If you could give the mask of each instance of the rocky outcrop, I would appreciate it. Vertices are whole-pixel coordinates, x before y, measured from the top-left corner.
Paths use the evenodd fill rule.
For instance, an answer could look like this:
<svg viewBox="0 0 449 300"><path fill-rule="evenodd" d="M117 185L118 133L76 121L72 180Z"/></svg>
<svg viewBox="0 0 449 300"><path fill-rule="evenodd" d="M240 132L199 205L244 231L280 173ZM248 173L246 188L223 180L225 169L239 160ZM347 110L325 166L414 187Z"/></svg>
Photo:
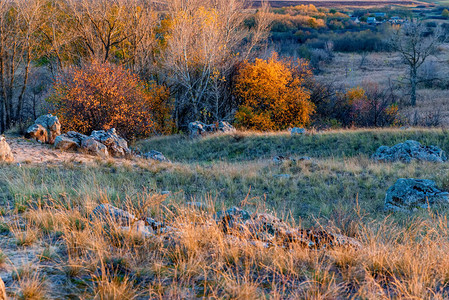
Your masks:
<svg viewBox="0 0 449 300"><path fill-rule="evenodd" d="M14 156L10 147L5 138L6 137L0 136L0 162L13 162L14 160Z"/></svg>
<svg viewBox="0 0 449 300"><path fill-rule="evenodd" d="M406 179L402 178L397 180L395 184L389 188L386 194L384 208L389 211L412 211L418 209L425 209L436 206L449 204L449 194L438 189L435 182L431 180L417 179Z"/></svg>
<svg viewBox="0 0 449 300"><path fill-rule="evenodd" d="M92 137L85 137L81 142L81 149L92 155L94 155L105 158L109 157L109 153L107 147L103 144L99 142Z"/></svg>
<svg viewBox="0 0 449 300"><path fill-rule="evenodd" d="M259 214L252 214L236 207L234 207L223 212L218 212L215 216L215 220L222 226L223 230L226 234L230 234L237 233L241 236L247 236L249 239L263 242L265 247L268 247L274 243L285 245L295 242L307 247L315 249L322 249L336 247L347 247L360 248L361 244L356 240L352 238L323 230L303 229L293 228L280 219L270 214L265 213Z"/></svg>
<svg viewBox="0 0 449 300"><path fill-rule="evenodd" d="M58 136L55 140L55 148L63 150L79 150L84 151L90 154L99 156L104 158L109 157L110 154L115 157L123 157L132 154L127 144L126 140L117 135L115 129L113 128L107 131L101 130L97 131L93 131L91 135L87 136L78 132L70 131L64 134Z"/></svg>
<svg viewBox="0 0 449 300"><path fill-rule="evenodd" d="M124 157L131 154L131 152L125 139L122 138L116 134L115 128L112 128L106 131L105 130L93 131L90 136L100 143L106 146L110 155L114 157Z"/></svg>
<svg viewBox="0 0 449 300"><path fill-rule="evenodd" d="M26 136L29 138L33 138L42 143L54 144L56 137L61 134L61 125L57 116L53 116L52 114L46 114L48 115L43 115L36 119L33 125L32 125L27 129Z"/></svg>
<svg viewBox="0 0 449 300"><path fill-rule="evenodd" d="M391 147L386 146L382 146L378 148L376 152L373 154L372 159L379 161L388 162L400 161L403 162L408 163L414 160L420 161L439 162L445 162L447 159L445 152L437 146L425 146L416 141L408 140L403 143L400 143Z"/></svg>
<svg viewBox="0 0 449 300"><path fill-rule="evenodd" d="M235 129L230 123L223 121L221 121L216 124L215 123L211 124L206 124L202 122L198 121L193 122L189 123L188 127L189 131L189 135L192 137L196 137L215 132L230 132L235 131Z"/></svg>
<svg viewBox="0 0 449 300"><path fill-rule="evenodd" d="M161 152L154 150L152 150L142 155L145 159L154 160L162 162L166 162L170 163L171 161L164 156Z"/></svg>

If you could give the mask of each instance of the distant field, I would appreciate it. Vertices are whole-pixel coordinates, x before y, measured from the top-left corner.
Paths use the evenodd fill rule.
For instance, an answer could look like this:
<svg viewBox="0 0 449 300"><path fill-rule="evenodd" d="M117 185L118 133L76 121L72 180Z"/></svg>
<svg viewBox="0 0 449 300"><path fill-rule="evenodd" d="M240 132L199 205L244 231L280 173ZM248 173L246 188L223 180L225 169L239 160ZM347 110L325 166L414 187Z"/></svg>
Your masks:
<svg viewBox="0 0 449 300"><path fill-rule="evenodd" d="M279 7L292 6L304 4L313 4L319 7L339 7L343 6L350 7L370 7L374 6L397 5L415 6L418 5L427 5L429 4L421 1L407 1L409 0L401 1L390 1L386 0L382 1L373 1L341 0L335 1L331 0L327 1L326 0L320 1L315 1L311 0L307 1L285 0L270 0L269 2L272 7ZM256 0L252 2L254 6L260 6L262 1Z"/></svg>

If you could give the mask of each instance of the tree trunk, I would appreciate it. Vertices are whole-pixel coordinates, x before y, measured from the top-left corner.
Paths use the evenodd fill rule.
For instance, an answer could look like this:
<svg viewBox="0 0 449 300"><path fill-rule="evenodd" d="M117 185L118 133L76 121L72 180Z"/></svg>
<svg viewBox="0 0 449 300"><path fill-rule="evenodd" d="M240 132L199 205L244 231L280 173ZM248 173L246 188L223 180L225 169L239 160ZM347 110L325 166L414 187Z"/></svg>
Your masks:
<svg viewBox="0 0 449 300"><path fill-rule="evenodd" d="M410 80L411 88L410 99L410 103L412 106L416 106L416 97L417 79L417 70L415 66L412 66L410 72Z"/></svg>

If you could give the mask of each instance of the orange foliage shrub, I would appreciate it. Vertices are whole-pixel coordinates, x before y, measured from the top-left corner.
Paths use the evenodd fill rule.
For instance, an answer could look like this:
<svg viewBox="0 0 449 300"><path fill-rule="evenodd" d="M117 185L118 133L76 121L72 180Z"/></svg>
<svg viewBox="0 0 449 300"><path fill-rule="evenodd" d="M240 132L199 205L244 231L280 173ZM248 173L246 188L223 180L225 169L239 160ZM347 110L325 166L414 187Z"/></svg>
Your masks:
<svg viewBox="0 0 449 300"><path fill-rule="evenodd" d="M72 130L87 134L94 130L115 128L119 134L128 139L145 137L155 134L167 133L171 131L172 125L170 118L169 91L164 87L153 83L147 84L140 80L137 76L132 74L124 68L108 63L95 62L82 68L71 68L56 80L53 93L49 100L55 105L55 113L60 119L64 131Z"/></svg>
<svg viewBox="0 0 449 300"><path fill-rule="evenodd" d="M244 63L235 79L236 82L234 91L241 104L236 114L236 125L239 127L258 130L282 130L290 127L299 126L303 126L309 123L310 119L310 115L314 112L314 106L310 101L310 95L304 86L305 79L312 75L307 63L303 61L291 62L278 60L277 55L273 55L269 60L258 59L253 63Z"/></svg>

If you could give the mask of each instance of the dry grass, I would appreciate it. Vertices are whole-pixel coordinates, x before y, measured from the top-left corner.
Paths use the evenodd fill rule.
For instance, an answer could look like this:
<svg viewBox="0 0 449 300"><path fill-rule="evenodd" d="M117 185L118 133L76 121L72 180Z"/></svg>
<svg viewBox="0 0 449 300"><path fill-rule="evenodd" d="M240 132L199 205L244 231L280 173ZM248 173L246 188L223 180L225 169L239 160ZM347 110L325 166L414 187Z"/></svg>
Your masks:
<svg viewBox="0 0 449 300"><path fill-rule="evenodd" d="M382 209L385 190L400 177L433 178L441 188L449 189L448 168L446 164L412 163L377 164L368 158L378 143L392 144L407 138L413 138L448 149L447 134L444 130L389 130L335 131L291 138L287 133L219 135L196 141L173 137L147 141L144 146L163 151L173 147L173 164L139 162L119 165L99 162L93 166L68 165L61 168L49 166L30 165L19 167L12 165L4 165L0 177L16 211L7 211L4 221L11 231L3 230L2 251L7 258L5 264L19 270L12 272L0 271L10 294L27 299L56 299L72 297L87 299L173 299L206 298L249 299L262 298L285 299L330 299L343 298L366 299L444 299L449 297L449 232L446 211L421 211L411 215L403 214L387 215ZM231 205L239 205L252 212L273 212L295 226L322 228L339 232L358 239L363 245L361 249L341 248L314 250L297 243L287 245L275 243L269 248L244 233L227 236L213 220L213 213ZM90 215L96 204L109 202L140 217L147 215L162 221L173 230L145 238L133 230L122 228L112 220L94 219ZM299 156L314 153L312 161L285 162L279 165L270 161L272 154ZM191 199L210 204L203 212L186 205ZM211 147L226 146L220 152L209 154ZM278 174L290 174L288 179L274 178ZM161 190L173 191L170 195L160 195ZM33 269L25 268L31 260Z"/></svg>

